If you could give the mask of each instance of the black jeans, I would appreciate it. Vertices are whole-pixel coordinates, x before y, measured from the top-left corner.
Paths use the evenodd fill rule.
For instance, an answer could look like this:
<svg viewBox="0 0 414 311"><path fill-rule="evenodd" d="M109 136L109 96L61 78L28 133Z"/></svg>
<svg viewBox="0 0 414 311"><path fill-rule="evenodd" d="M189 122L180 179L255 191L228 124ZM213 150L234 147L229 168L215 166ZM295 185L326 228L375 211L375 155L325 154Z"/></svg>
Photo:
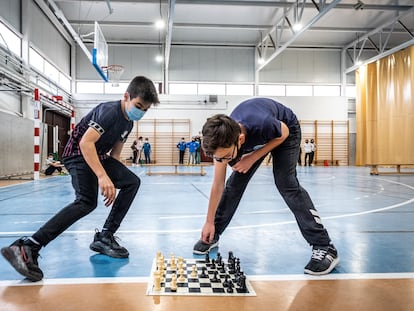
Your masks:
<svg viewBox="0 0 414 311"><path fill-rule="evenodd" d="M180 150L179 153L179 164L184 164L184 158L185 150Z"/></svg>
<svg viewBox="0 0 414 311"><path fill-rule="evenodd" d="M98 181L96 176L84 160L83 157L65 158L64 163L72 178L72 185L75 191L76 196L75 201L66 206L55 215L34 234L33 238L43 246L45 246L78 220L92 212L97 206L98 192L99 188ZM120 162L112 158L109 158L101 161L106 172L119 192L112 206L109 214L103 227L115 234L130 207L140 186L140 179Z"/></svg>
<svg viewBox="0 0 414 311"><path fill-rule="evenodd" d="M317 212L309 195L305 189L300 185L297 178L296 169L299 153L301 137L301 131L300 126L298 123L297 126L291 127L289 136L283 143L271 152L272 156L274 181L279 192L294 215L300 230L306 241L311 245L327 246L331 240L326 230L322 224ZM216 233L215 238L218 239L230 222L237 208L249 181L260 165L264 158L261 158L254 164L248 172L244 174L236 172L233 172L228 179L217 209L215 217L215 227Z"/></svg>

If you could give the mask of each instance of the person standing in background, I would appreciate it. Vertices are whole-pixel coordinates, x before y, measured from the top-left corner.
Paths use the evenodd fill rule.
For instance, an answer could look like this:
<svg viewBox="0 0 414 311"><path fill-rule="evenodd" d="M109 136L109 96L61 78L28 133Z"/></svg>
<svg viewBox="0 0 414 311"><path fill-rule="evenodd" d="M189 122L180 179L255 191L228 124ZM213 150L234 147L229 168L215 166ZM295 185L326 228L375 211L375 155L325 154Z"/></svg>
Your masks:
<svg viewBox="0 0 414 311"><path fill-rule="evenodd" d="M151 150L151 145L148 138L145 138L145 141L142 148L144 152L145 160L145 164L151 164L151 156L150 158Z"/></svg>
<svg viewBox="0 0 414 311"><path fill-rule="evenodd" d="M186 142L184 137L182 137L180 143L179 141L176 147L179 149L179 164L184 164L184 158L186 147L187 147Z"/></svg>
<svg viewBox="0 0 414 311"><path fill-rule="evenodd" d="M305 153L304 162L304 166L310 166L311 162L310 163L310 158L312 149L311 144L310 144L308 139L306 139L304 144L303 147Z"/></svg>
<svg viewBox="0 0 414 311"><path fill-rule="evenodd" d="M311 146L311 151L309 161L309 165L310 167L313 163L314 158L316 149L316 145L313 138L312 140L311 138L310 142Z"/></svg>

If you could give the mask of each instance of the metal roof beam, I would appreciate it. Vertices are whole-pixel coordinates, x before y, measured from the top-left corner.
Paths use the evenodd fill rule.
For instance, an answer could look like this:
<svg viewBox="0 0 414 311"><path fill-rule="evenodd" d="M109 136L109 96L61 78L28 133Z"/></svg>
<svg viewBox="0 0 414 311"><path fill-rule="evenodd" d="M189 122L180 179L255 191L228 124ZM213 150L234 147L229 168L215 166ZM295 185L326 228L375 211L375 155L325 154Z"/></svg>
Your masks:
<svg viewBox="0 0 414 311"><path fill-rule="evenodd" d="M300 1L304 2L307 0L297 0L289 9L285 9L283 16L281 18L276 24L266 35L256 47L261 50L260 54L263 58L263 62L255 71L260 71L279 55L287 48L298 38L314 24L318 21L328 12L338 4L341 0L334 0L328 4L323 0L319 0L319 8L318 13L299 30L295 31L287 40L286 42L281 42L282 38L283 30L285 29L284 25L288 17L295 13L295 11L298 7ZM271 40L272 36L276 38L275 47L270 55L267 55L268 50L268 42Z"/></svg>
<svg viewBox="0 0 414 311"><path fill-rule="evenodd" d="M408 28L403 26L401 19L409 17L414 17L414 6L409 10L408 10L388 21L379 27L367 33L345 46L342 51L343 58L347 54L353 64L352 66L344 69L344 73L349 73L357 69L361 66L375 61L414 44L414 37L412 32ZM401 26L407 36L406 40L392 47L388 46L389 38L396 33L394 28L397 24ZM368 40L375 48L368 51L365 45ZM373 36L379 35L379 46L374 44ZM363 51L370 52L370 53L367 59L363 59ZM376 56L370 57L373 51L376 52ZM400 29L397 34L401 34L402 29ZM351 49L354 53L349 53ZM383 36L385 36L384 41Z"/></svg>

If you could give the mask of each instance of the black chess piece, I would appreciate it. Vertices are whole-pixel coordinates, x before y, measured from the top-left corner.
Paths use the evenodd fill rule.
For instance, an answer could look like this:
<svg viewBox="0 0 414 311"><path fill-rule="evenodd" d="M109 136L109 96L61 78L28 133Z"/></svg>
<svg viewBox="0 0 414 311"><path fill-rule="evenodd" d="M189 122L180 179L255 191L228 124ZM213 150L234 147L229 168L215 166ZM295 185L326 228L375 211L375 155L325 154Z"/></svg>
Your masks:
<svg viewBox="0 0 414 311"><path fill-rule="evenodd" d="M200 275L200 278L207 278L208 276L206 273L207 268L206 267L202 267L202 271Z"/></svg>
<svg viewBox="0 0 414 311"><path fill-rule="evenodd" d="M230 280L229 279L227 290L228 293L233 293L234 291L234 285L232 281Z"/></svg>
<svg viewBox="0 0 414 311"><path fill-rule="evenodd" d="M220 280L218 277L218 271L214 271L213 278L210 280L213 282L219 282Z"/></svg>
<svg viewBox="0 0 414 311"><path fill-rule="evenodd" d="M211 262L210 268L212 269L216 269L216 264L215 259L212 259Z"/></svg>
<svg viewBox="0 0 414 311"><path fill-rule="evenodd" d="M223 287L228 287L229 285L229 280L230 276L226 274L225 277L225 279L223 283Z"/></svg>
<svg viewBox="0 0 414 311"><path fill-rule="evenodd" d="M248 292L246 284L246 277L243 273L240 277L239 282L239 290L237 291L244 293Z"/></svg>

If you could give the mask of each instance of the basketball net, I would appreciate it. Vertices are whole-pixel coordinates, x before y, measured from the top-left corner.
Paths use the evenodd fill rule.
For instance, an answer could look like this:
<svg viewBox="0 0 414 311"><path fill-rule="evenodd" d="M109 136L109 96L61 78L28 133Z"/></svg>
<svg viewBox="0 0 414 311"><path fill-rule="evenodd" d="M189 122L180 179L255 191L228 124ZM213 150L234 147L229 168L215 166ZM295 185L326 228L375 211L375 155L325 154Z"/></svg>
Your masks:
<svg viewBox="0 0 414 311"><path fill-rule="evenodd" d="M107 66L102 66L102 70L106 73L109 83L110 81L113 87L118 87L119 85L120 78L122 75L124 71L124 66L120 65L109 65Z"/></svg>

